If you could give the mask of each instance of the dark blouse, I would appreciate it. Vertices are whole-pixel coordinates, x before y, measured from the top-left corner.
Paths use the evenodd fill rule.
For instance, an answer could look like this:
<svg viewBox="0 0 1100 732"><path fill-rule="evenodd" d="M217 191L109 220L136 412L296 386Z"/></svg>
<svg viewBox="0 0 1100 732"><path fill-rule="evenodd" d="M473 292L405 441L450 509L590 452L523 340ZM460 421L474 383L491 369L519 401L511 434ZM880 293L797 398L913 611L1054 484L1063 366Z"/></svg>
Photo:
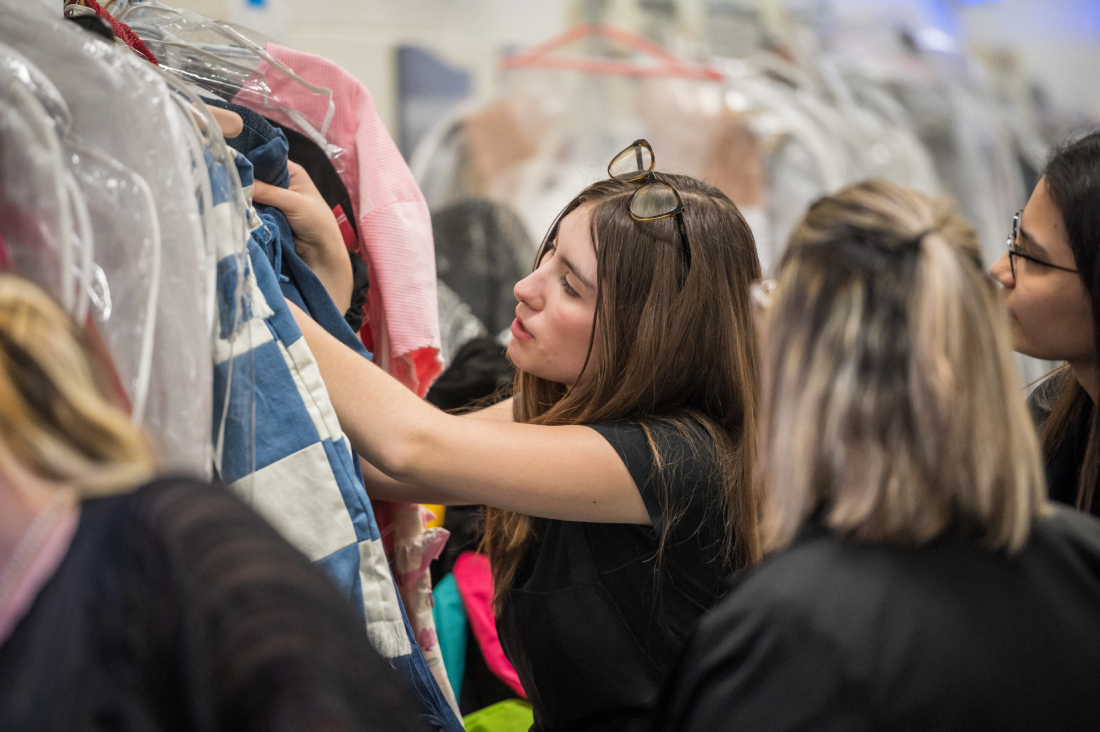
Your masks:
<svg viewBox="0 0 1100 732"><path fill-rule="evenodd" d="M1090 516L1058 506L1053 517L1037 520L1027 546L1015 556L985 550L957 537L943 537L917 549L845 541L820 527L812 527L792 546L738 577L729 593L698 626L661 706L660 732L719 732L723 731L788 732L799 730L950 732L1057 730L1064 732L1100 729L1100 631L1100 522Z"/></svg>
<svg viewBox="0 0 1100 732"><path fill-rule="evenodd" d="M157 481L131 494L83 502L77 531L65 559L0 650L0 730L421 730L410 701L393 670L369 645L363 627L331 581L247 507L224 489L181 479Z"/></svg>
<svg viewBox="0 0 1100 732"><path fill-rule="evenodd" d="M682 650L685 637L699 616L717 602L728 568L722 557L724 519L717 507L720 491L708 464L674 426L658 423L651 424L654 440L661 450L667 469L658 472L645 432L634 422L591 425L616 449L637 485L654 526L572 522L544 519L536 522L536 538L516 578L498 625L502 644L533 704L536 730L647 730L659 691ZM658 559L660 532L669 521L668 506L677 507L664 554ZM695 437L707 439L700 429Z"/></svg>

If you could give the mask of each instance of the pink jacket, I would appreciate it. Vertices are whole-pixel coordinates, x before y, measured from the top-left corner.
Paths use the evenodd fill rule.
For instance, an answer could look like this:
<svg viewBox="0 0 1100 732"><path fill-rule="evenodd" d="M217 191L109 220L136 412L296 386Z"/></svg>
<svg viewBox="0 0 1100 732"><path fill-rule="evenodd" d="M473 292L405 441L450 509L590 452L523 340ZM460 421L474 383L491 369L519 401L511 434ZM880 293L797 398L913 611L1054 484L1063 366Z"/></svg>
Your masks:
<svg viewBox="0 0 1100 732"><path fill-rule="evenodd" d="M361 83L332 61L270 43L265 50L309 83L331 89L335 112L326 134L328 142L344 151L336 164L354 206L359 232L358 251L370 268L370 283L361 338L382 367L422 397L442 370L437 303L434 246L429 212L422 194L394 142L376 112L371 95ZM265 78L274 98L311 119L325 119L329 101L262 63L256 71ZM245 93L233 100L287 126L300 129L288 115L272 108L266 108Z"/></svg>

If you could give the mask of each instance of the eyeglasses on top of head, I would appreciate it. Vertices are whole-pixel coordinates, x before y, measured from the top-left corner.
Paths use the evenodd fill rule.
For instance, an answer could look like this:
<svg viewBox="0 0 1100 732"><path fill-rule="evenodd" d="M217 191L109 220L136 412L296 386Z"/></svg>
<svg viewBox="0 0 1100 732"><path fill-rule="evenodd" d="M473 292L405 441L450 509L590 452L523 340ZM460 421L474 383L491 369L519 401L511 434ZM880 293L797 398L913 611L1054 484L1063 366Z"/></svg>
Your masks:
<svg viewBox="0 0 1100 732"><path fill-rule="evenodd" d="M1013 280L1017 279L1017 259L1021 258L1027 261L1046 267L1062 271L1073 273L1078 273L1078 270L1057 265L1036 258L1022 252L1016 247L1016 243L1019 233L1019 227L1022 214L1022 209L1014 214L1012 231L1006 242L1008 251L1010 267Z"/></svg>
<svg viewBox="0 0 1100 732"><path fill-rule="evenodd" d="M644 139L639 139L615 156L608 165L608 175L615 180L638 184L638 188L631 197L628 207L631 217L638 221L651 221L671 217L675 218L679 234L686 268L691 266L691 249L682 213L684 208L679 191L669 182L660 177L655 171L655 156L649 143Z"/></svg>

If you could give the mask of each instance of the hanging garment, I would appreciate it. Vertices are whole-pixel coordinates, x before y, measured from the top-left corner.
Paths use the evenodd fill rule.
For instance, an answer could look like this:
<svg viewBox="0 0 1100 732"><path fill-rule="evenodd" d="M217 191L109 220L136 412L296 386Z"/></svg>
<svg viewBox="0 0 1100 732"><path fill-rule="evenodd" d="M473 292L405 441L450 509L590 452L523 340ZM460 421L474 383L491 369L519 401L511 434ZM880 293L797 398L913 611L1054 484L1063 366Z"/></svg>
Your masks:
<svg viewBox="0 0 1100 732"><path fill-rule="evenodd" d="M433 517L427 509L415 504L394 504L389 504L393 519L394 539L393 568L396 581L417 641L440 688L456 716L460 716L458 703L452 687L439 641L433 613L433 594L429 566L440 554L449 536L449 531L440 527L426 528L427 518Z"/></svg>
<svg viewBox="0 0 1100 732"><path fill-rule="evenodd" d="M373 646L389 659L415 698L424 717L438 729L460 730L460 722L448 705L417 646L388 565L370 503L364 490L358 466L341 430L317 366L289 310L262 242L271 237L270 224L256 217L247 261L221 261L220 271L246 266L249 298L240 305L251 316L233 336L223 339L216 349L215 394L224 394L234 371L253 368L255 376L255 448L240 443L249 436L234 432L228 419L223 442L222 480L254 507L310 559L325 568L362 617ZM248 192L253 182L252 164L240 153L235 159L242 188ZM215 425L222 420L223 401L215 403ZM243 350L236 341L248 336L248 350Z"/></svg>
<svg viewBox="0 0 1100 732"><path fill-rule="evenodd" d="M127 49L108 44L40 4L1 1L5 22L0 24L0 41L20 52L51 80L72 113L72 131L88 147L104 152L146 183L154 205L160 243L159 296L155 301L150 298L148 248L141 255L139 247L152 238L147 229L135 227L131 259L105 245L102 266L108 286L120 275L135 296L119 295L113 316L99 325L130 390L144 360L148 358L148 396L141 423L156 448L163 467L206 475L211 464L209 432L211 424L210 282L207 275L203 223L193 191L193 172L187 120L171 100L173 94L156 68ZM143 338L115 338L116 326L126 334L145 330L148 307L155 307L151 352L143 352ZM179 308L178 297L185 297L199 307ZM117 350L118 344L129 344L127 353Z"/></svg>
<svg viewBox="0 0 1100 732"><path fill-rule="evenodd" d="M425 572L446 541L447 533L444 529L423 530L419 507L393 507L392 517L396 518L393 535L398 551L389 553L394 559L394 570L408 613L414 636L443 695L457 717L459 713L438 646L431 614L431 586ZM339 340L365 357L370 357L319 280L295 252L293 234L282 212L271 206L256 203L255 207L265 225L257 229L257 239L278 277L283 296L296 304ZM247 108L213 100L213 104L241 114L244 127L241 134L228 142L252 163L254 178L284 188L289 185L288 158L289 146L284 133ZM357 488L363 488L357 455L352 452L352 462L356 472Z"/></svg>
<svg viewBox="0 0 1100 732"><path fill-rule="evenodd" d="M303 167L325 201L333 211L352 262L353 276L352 298L344 316L352 330L358 333L362 328L369 282L369 269L358 252L358 230L349 193L333 163L322 149L307 136L291 128L271 121L273 125L283 132L289 144L289 159Z"/></svg>
<svg viewBox="0 0 1100 732"><path fill-rule="evenodd" d="M520 219L509 207L486 200L468 199L433 212L431 218L435 247L437 276L460 298L491 333L496 334L508 328L515 316L516 298L513 291L515 284L530 272L533 262L526 254L534 248ZM461 346L461 342L452 344L451 356ZM441 319L447 312L440 307Z"/></svg>
<svg viewBox="0 0 1100 732"><path fill-rule="evenodd" d="M346 151L339 162L354 206L360 237L359 252L370 268L372 283L367 299L364 341L382 367L422 397L443 367L439 359L440 340L435 287L435 265L430 219L424 199L398 149L379 118L368 90L344 69L325 59L269 43L266 51L310 83L331 89L336 111L326 135L331 144ZM267 73L268 65L262 62L256 74L265 75L273 93L308 116L321 114L319 98L288 78ZM295 127L294 121L282 112L265 110L280 124ZM256 100L250 97L233 100L259 111Z"/></svg>
<svg viewBox="0 0 1100 732"><path fill-rule="evenodd" d="M452 689L456 697L461 697L461 689L465 665L466 645L468 626L466 615L453 573L449 574L433 588L434 605L432 611L437 633L437 638Z"/></svg>
<svg viewBox="0 0 1100 732"><path fill-rule="evenodd" d="M493 593L493 583L489 561L485 555L474 552L464 552L456 561L453 571L471 628L487 664L494 674L503 681L519 696L526 699L527 695L513 666L504 653L498 636L495 616L492 603Z"/></svg>
<svg viewBox="0 0 1100 732"><path fill-rule="evenodd" d="M534 722L532 707L528 702L513 699L503 701L468 715L464 719L467 732L528 732Z"/></svg>
<svg viewBox="0 0 1100 732"><path fill-rule="evenodd" d="M335 305L320 280L297 254L292 231L283 214L275 207L262 204L254 204L255 209L267 225L261 238L262 246L278 276L280 288L285 296L313 318L332 335L364 357L371 357ZM241 153L252 163L254 179L283 188L288 188L290 179L287 166L289 145L283 132L270 124L266 119L245 107L215 100L207 100L209 104L241 114L244 127L241 134L226 141L232 148Z"/></svg>

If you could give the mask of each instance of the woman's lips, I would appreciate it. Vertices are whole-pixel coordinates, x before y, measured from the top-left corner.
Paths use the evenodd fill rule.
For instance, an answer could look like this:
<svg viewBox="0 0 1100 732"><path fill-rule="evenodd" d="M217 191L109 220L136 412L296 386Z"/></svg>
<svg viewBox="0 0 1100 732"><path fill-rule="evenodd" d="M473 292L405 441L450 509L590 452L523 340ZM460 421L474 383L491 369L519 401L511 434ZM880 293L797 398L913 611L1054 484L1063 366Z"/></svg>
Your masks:
<svg viewBox="0 0 1100 732"><path fill-rule="evenodd" d="M533 337L524 327L521 320L517 317L516 317L511 325L510 330L514 338L521 340L531 340Z"/></svg>

